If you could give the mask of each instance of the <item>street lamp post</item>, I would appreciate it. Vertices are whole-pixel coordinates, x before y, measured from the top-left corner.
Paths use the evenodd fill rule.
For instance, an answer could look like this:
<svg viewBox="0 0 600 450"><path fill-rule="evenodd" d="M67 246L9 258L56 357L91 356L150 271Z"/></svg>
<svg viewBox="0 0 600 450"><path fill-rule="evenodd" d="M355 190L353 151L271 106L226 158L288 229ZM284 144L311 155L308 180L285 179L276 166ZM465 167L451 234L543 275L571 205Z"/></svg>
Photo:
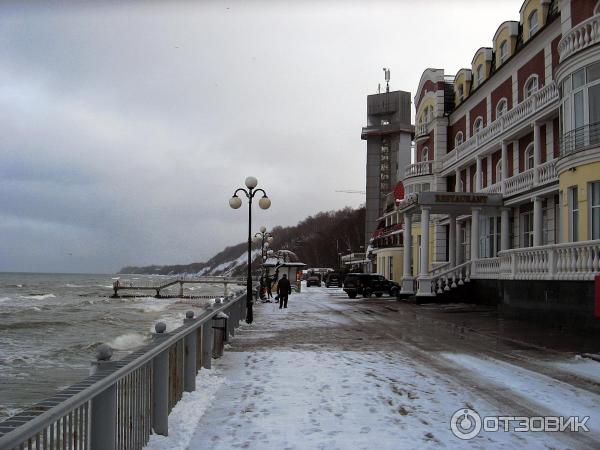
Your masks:
<svg viewBox="0 0 600 450"><path fill-rule="evenodd" d="M260 231L254 235L255 241L256 243L261 242L261 255L263 262L263 264L266 259L266 253L265 249L269 247L273 240L273 235L267 231L264 225L259 228Z"/></svg>
<svg viewBox="0 0 600 450"><path fill-rule="evenodd" d="M229 204L231 208L236 209L240 208L242 204L242 200L236 195L240 192L243 192L247 198L249 207L248 220L248 236L247 249L248 253L247 274L247 293L246 308L247 306L246 322L249 324L253 322L253 295L252 291L251 256L251 247L252 241L251 237L252 217L252 201L255 195L259 192L261 192L263 196L259 201L259 207L262 209L268 209L271 205L271 201L263 189L256 189L258 182L256 177L251 176L246 178L245 183L247 189L241 188L237 189L229 200Z"/></svg>

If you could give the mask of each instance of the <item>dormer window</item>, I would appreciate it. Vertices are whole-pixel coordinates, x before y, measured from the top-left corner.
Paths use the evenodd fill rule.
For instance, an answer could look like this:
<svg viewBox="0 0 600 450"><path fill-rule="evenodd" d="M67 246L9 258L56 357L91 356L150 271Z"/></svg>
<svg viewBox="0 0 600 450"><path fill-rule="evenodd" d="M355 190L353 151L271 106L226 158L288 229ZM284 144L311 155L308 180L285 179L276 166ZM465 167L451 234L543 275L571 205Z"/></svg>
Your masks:
<svg viewBox="0 0 600 450"><path fill-rule="evenodd" d="M425 162L429 160L429 152L428 147L424 147L422 151L421 160L423 162Z"/></svg>
<svg viewBox="0 0 600 450"><path fill-rule="evenodd" d="M455 147L457 147L463 143L463 135L462 131L460 131L456 134L455 139Z"/></svg>
<svg viewBox="0 0 600 450"><path fill-rule="evenodd" d="M532 75L528 80L525 85L524 92L524 97L527 98L534 94L538 89L539 88L537 75Z"/></svg>
<svg viewBox="0 0 600 450"><path fill-rule="evenodd" d="M500 50L500 62L503 63L505 62L508 57L508 44L507 40L504 40L500 45L499 52Z"/></svg>
<svg viewBox="0 0 600 450"><path fill-rule="evenodd" d="M461 83L458 87L458 101L461 102L463 101L464 97L464 88L462 84Z"/></svg>
<svg viewBox="0 0 600 450"><path fill-rule="evenodd" d="M538 28L538 12L539 11L535 10L528 16L529 37L530 38L534 35Z"/></svg>
<svg viewBox="0 0 600 450"><path fill-rule="evenodd" d="M498 118L505 114L507 111L507 100L504 98L498 102L496 109L496 118Z"/></svg>
<svg viewBox="0 0 600 450"><path fill-rule="evenodd" d="M481 64L477 67L476 74L477 80L477 84L480 85L484 80L485 75L484 73L484 69L482 64Z"/></svg>

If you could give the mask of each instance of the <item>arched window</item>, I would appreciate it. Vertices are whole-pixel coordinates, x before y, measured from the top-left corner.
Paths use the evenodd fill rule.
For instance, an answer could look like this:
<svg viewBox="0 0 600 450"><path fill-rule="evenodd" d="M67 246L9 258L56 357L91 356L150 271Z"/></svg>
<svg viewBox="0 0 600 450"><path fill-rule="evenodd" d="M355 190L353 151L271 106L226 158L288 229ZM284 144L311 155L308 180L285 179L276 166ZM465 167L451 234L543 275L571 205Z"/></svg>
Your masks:
<svg viewBox="0 0 600 450"><path fill-rule="evenodd" d="M535 144L531 143L526 147L525 154L525 168L526 170L533 169L534 165L534 145Z"/></svg>
<svg viewBox="0 0 600 450"><path fill-rule="evenodd" d="M495 177L496 183L500 182L502 179L502 159L500 158L497 163L495 168L495 172L496 176Z"/></svg>
<svg viewBox="0 0 600 450"><path fill-rule="evenodd" d="M424 147L422 150L421 155L421 162L424 162L429 161L429 152L428 147Z"/></svg>
<svg viewBox="0 0 600 450"><path fill-rule="evenodd" d="M455 137L455 148L463 143L463 135L462 131L458 131Z"/></svg>
<svg viewBox="0 0 600 450"><path fill-rule="evenodd" d="M458 102L462 102L462 101L464 98L464 88L462 84L461 83L458 87L458 94L457 92L458 98Z"/></svg>
<svg viewBox="0 0 600 450"><path fill-rule="evenodd" d="M503 63L508 57L508 44L507 40L504 40L500 45L499 49L500 53L500 62Z"/></svg>
<svg viewBox="0 0 600 450"><path fill-rule="evenodd" d="M484 76L485 76L482 63L477 67L476 71L477 83L478 85L482 83L484 80Z"/></svg>
<svg viewBox="0 0 600 450"><path fill-rule="evenodd" d="M528 19L529 33L529 37L531 37L534 35L538 28L538 14L537 9L533 11L529 15Z"/></svg>
<svg viewBox="0 0 600 450"><path fill-rule="evenodd" d="M539 87L538 82L538 76L536 75L531 75L527 81L526 81L524 89L524 97L527 98L537 91Z"/></svg>
<svg viewBox="0 0 600 450"><path fill-rule="evenodd" d="M506 98L502 98L497 104L496 109L496 118L500 117L507 112L507 102Z"/></svg>
<svg viewBox="0 0 600 450"><path fill-rule="evenodd" d="M481 117L477 117L474 123L473 128L473 135L477 133L482 130L484 126L482 117L480 116Z"/></svg>

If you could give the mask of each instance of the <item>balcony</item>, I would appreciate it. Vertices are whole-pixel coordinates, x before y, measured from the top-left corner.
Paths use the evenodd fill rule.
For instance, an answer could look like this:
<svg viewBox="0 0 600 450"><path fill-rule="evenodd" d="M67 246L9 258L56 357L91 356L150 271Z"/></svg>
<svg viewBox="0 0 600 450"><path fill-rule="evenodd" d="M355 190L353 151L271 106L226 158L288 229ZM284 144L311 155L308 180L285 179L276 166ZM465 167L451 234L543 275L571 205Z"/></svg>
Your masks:
<svg viewBox="0 0 600 450"><path fill-rule="evenodd" d="M599 42L600 42L600 15L596 15L577 25L564 35L560 41L558 46L559 58L560 63L574 54Z"/></svg>
<svg viewBox="0 0 600 450"><path fill-rule="evenodd" d="M455 163L464 159L473 154L484 145L493 141L505 132L529 122L533 115L557 101L559 98L559 92L555 83L552 82L541 89L500 117L476 134L468 139L448 153L441 160L442 170L449 168Z"/></svg>
<svg viewBox="0 0 600 450"><path fill-rule="evenodd" d="M361 139L365 140L371 136L378 136L392 134L396 133L403 132L411 134L414 133L414 126L405 124L398 122L392 122L385 125L372 125L362 128Z"/></svg>
<svg viewBox="0 0 600 450"><path fill-rule="evenodd" d="M595 122L597 123L588 124L570 131L564 134L561 139L560 146L560 157L563 158L585 150L591 147L596 147L600 146L600 122Z"/></svg>
<svg viewBox="0 0 600 450"><path fill-rule="evenodd" d="M405 178L414 177L414 176L431 175L432 173L432 161L424 161L408 165L405 169Z"/></svg>
<svg viewBox="0 0 600 450"><path fill-rule="evenodd" d="M534 187L541 186L558 181L558 177L556 168L557 160L555 159L520 173L501 181L485 187L477 192L490 193L501 193L506 197L512 196L518 194L528 191Z"/></svg>
<svg viewBox="0 0 600 450"><path fill-rule="evenodd" d="M431 122L426 123L415 126L415 141L418 143L425 141L429 136L429 126Z"/></svg>

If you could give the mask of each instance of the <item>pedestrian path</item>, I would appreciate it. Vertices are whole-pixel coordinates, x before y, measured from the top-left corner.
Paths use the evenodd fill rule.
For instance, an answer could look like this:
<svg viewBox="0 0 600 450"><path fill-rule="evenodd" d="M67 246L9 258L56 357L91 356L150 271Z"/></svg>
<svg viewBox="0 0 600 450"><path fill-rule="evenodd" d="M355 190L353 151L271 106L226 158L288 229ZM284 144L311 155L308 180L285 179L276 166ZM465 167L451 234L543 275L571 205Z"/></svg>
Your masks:
<svg viewBox="0 0 600 450"><path fill-rule="evenodd" d="M461 441L450 432L450 418L459 408L471 407L485 415L500 414L499 406L510 409L504 413L530 413L530 398L516 399L507 394L496 396L497 388L489 381L476 378L478 358L462 360L453 353L436 354L416 348L412 340L404 339L403 332L414 330L419 324L398 322L397 317L386 318L378 313L397 305L393 299L388 306L379 299L379 309L347 300L342 291L308 287L303 293L290 296L288 309L279 309L275 303L257 304L255 311L255 323L241 327L222 358L214 362L214 370L200 372L201 392L182 401L170 418L171 437L152 440L148 448L235 449L391 449L414 448L563 448L565 444L549 433L483 433L471 440ZM424 328L422 340L432 346L441 345ZM477 366L467 371L461 372L460 364L466 361ZM591 404L600 399L596 396L590 399Z"/></svg>

